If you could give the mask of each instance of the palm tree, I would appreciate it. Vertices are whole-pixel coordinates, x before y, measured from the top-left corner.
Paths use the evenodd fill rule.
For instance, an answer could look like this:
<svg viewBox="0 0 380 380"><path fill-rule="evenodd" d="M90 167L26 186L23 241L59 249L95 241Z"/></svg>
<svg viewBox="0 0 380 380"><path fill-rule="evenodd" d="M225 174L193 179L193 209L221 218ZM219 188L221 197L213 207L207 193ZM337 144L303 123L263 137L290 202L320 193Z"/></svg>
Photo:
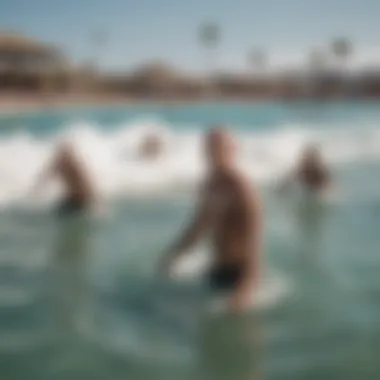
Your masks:
<svg viewBox="0 0 380 380"><path fill-rule="evenodd" d="M261 72L265 67L267 63L267 56L265 51L261 48L254 48L249 52L248 57L248 62L250 66L251 67L256 71L257 71Z"/></svg>
<svg viewBox="0 0 380 380"><path fill-rule="evenodd" d="M218 24L214 22L205 22L199 26L198 33L198 40L200 45L204 50L206 58L206 70L209 76L212 75L215 70L215 65L216 61L215 57L217 48L220 42L221 34L220 28Z"/></svg>
<svg viewBox="0 0 380 380"><path fill-rule="evenodd" d="M327 60L326 53L322 50L318 48L313 48L309 53L308 59L309 73L309 86L308 91L314 92L316 86L321 79L321 75L325 69Z"/></svg>
<svg viewBox="0 0 380 380"><path fill-rule="evenodd" d="M91 60L93 68L98 68L100 65L101 57L108 40L108 36L106 31L103 29L98 29L91 34L90 39L91 50L93 51Z"/></svg>
<svg viewBox="0 0 380 380"><path fill-rule="evenodd" d="M353 53L353 44L348 38L340 37L334 39L331 43L331 51L337 63L340 67L342 86L344 85L344 77L347 72L347 63Z"/></svg>
<svg viewBox="0 0 380 380"><path fill-rule="evenodd" d="M335 58L340 64L340 65L344 66L348 60L351 56L353 51L353 46L351 41L347 38L339 37L341 38L335 38L331 43L331 49L332 53Z"/></svg>
<svg viewBox="0 0 380 380"><path fill-rule="evenodd" d="M314 48L309 53L309 66L311 71L314 72L319 72L324 69L324 68L326 64L326 55L324 51L320 49Z"/></svg>

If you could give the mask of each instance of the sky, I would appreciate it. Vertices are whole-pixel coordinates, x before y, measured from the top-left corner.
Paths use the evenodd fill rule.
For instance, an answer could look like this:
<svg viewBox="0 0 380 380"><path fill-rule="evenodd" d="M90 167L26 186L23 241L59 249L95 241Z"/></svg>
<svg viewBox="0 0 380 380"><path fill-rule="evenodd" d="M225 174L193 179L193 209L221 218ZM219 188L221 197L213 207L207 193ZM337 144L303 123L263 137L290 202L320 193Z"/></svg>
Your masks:
<svg viewBox="0 0 380 380"><path fill-rule="evenodd" d="M206 58L198 43L197 27L204 22L211 21L220 25L221 35L219 46L214 56L217 69L243 71L249 69L248 54L255 46L266 50L270 67L290 66L305 61L306 54L312 48L326 48L333 37L342 36L350 38L354 44L353 65L362 65L380 62L380 0L191 0L0 0L0 30L16 31L58 46L77 64L96 58L104 69L121 71L128 70L142 63L156 60L168 62L185 70L197 72L204 70ZM104 45L99 49L95 48L91 37L102 32L106 37Z"/></svg>

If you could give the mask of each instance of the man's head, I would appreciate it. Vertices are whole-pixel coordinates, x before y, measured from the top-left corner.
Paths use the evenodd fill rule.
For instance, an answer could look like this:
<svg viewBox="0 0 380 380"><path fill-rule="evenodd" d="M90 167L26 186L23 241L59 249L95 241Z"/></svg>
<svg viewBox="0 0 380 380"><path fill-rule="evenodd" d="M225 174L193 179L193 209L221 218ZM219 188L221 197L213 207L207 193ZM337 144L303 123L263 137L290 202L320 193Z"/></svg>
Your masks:
<svg viewBox="0 0 380 380"><path fill-rule="evenodd" d="M312 165L310 166L320 165L322 162L322 158L319 147L315 144L308 144L304 149L302 156L302 161L304 165Z"/></svg>
<svg viewBox="0 0 380 380"><path fill-rule="evenodd" d="M78 155L78 151L75 147L72 140L65 138L66 139L61 139L57 144L54 151L54 159L59 162L62 163L71 163L77 160Z"/></svg>
<svg viewBox="0 0 380 380"><path fill-rule="evenodd" d="M234 162L236 153L236 143L233 137L227 130L222 127L217 126L211 129L206 136L206 153L208 162L211 167L220 169L229 167Z"/></svg>
<svg viewBox="0 0 380 380"><path fill-rule="evenodd" d="M152 134L147 136L146 135L145 141L144 139L140 147L140 155L145 158L157 158L162 152L163 147L163 143L159 135Z"/></svg>
<svg viewBox="0 0 380 380"><path fill-rule="evenodd" d="M68 156L72 155L74 148L73 150L73 146L70 140L68 139L63 139L58 142L58 143L55 150L57 156Z"/></svg>

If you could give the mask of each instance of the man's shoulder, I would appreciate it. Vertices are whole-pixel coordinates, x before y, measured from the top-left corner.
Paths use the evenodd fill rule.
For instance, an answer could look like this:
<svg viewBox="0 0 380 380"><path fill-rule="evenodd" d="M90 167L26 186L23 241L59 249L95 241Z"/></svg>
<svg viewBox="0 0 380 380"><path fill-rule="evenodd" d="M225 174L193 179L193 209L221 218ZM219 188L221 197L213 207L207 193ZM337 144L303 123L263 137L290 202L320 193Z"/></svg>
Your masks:
<svg viewBox="0 0 380 380"><path fill-rule="evenodd" d="M228 177L229 181L235 188L245 190L250 190L252 191L254 186L252 182L247 175L247 174L241 171L236 170L236 171L231 172Z"/></svg>
<svg viewBox="0 0 380 380"><path fill-rule="evenodd" d="M259 196L258 191L253 181L243 172L238 172L238 171L232 175L231 179L233 188L235 193L238 197L240 199L248 204L256 204L260 203L259 200Z"/></svg>
<svg viewBox="0 0 380 380"><path fill-rule="evenodd" d="M254 184L247 175L244 171L235 170L224 173L221 177L211 177L206 179L201 185L201 189L208 190L218 188L227 188L229 187L233 189L239 190L250 191L254 191Z"/></svg>

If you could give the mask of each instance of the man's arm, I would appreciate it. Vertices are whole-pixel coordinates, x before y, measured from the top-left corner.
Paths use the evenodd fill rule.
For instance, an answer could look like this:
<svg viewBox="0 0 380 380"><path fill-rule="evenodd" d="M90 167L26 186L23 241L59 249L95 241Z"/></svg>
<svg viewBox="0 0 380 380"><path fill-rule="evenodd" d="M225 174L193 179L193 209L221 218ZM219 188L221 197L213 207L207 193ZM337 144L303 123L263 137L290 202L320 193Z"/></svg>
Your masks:
<svg viewBox="0 0 380 380"><path fill-rule="evenodd" d="M229 302L231 309L236 311L243 310L251 305L253 290L259 279L260 263L262 236L262 225L259 196L254 190L249 182L243 179L239 179L237 185L238 196L244 211L244 216L242 236L244 241L243 246L244 251L243 258L244 266L243 271L243 275L240 282L231 295Z"/></svg>
<svg viewBox="0 0 380 380"><path fill-rule="evenodd" d="M340 189L338 188L337 184L334 180L331 172L326 168L324 168L324 173L323 171L324 178L323 185L320 194L323 198L328 200L336 197L339 196Z"/></svg>
<svg viewBox="0 0 380 380"><path fill-rule="evenodd" d="M39 174L36 181L33 186L32 191L34 194L38 194L44 185L51 177L55 175L57 166L57 161L55 157L52 162L39 173Z"/></svg>
<svg viewBox="0 0 380 380"><path fill-rule="evenodd" d="M202 190L199 196L198 205L192 220L180 237L171 246L167 251L161 263L161 269L167 271L171 265L177 258L183 254L196 243L207 230L214 220L214 211L209 198L207 190Z"/></svg>

